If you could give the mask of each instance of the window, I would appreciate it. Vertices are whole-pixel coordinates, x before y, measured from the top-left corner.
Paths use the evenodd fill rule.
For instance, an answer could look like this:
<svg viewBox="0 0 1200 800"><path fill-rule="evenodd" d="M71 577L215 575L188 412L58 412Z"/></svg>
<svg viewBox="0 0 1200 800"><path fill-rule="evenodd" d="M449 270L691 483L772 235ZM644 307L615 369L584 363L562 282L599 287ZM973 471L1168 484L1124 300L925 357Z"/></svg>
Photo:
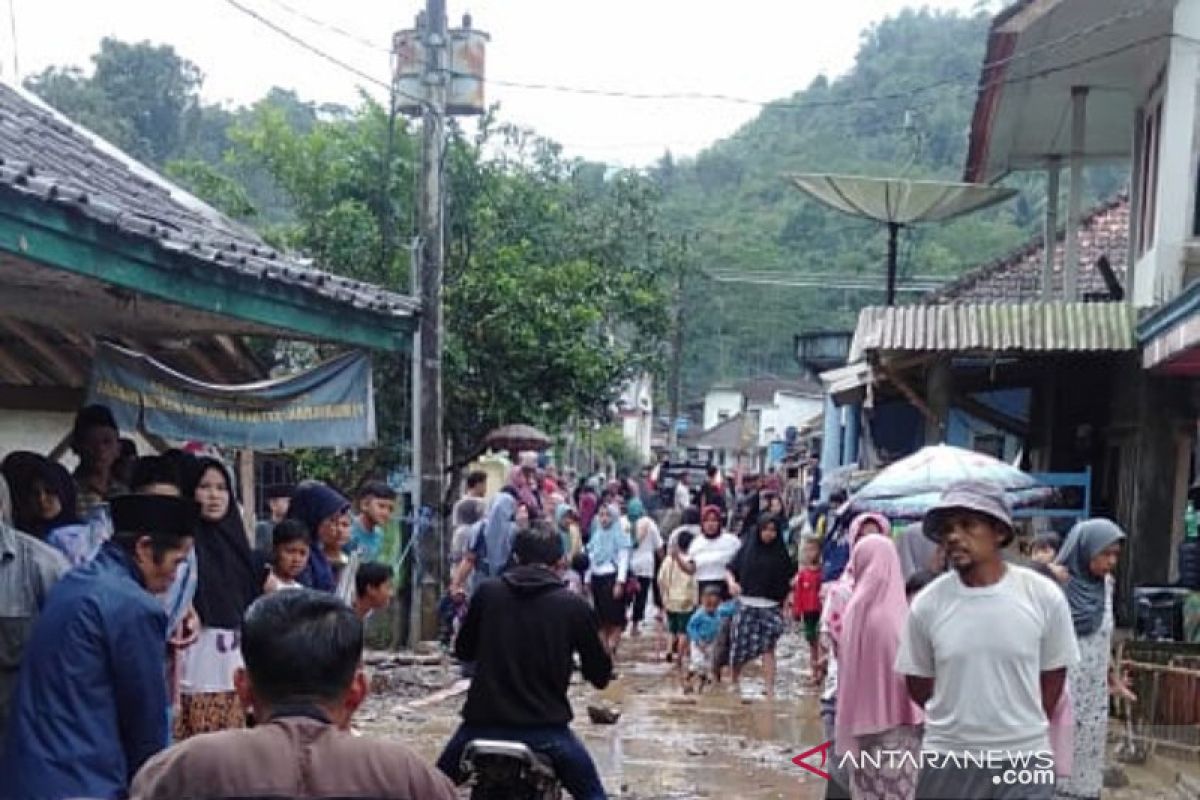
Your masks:
<svg viewBox="0 0 1200 800"><path fill-rule="evenodd" d="M1163 109L1162 99L1160 99L1147 106L1143 126L1140 158L1141 174L1139 178L1139 189L1141 197L1141 208L1136 228L1137 244L1137 251L1140 256L1154 246L1155 238L1155 218L1157 203L1159 146Z"/></svg>

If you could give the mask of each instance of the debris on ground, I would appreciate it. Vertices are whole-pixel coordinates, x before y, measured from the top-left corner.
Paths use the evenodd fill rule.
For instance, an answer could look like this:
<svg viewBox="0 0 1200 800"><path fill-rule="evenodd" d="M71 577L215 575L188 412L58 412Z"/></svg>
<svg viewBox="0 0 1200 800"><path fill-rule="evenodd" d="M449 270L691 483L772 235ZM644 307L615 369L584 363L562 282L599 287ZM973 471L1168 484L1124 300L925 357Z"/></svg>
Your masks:
<svg viewBox="0 0 1200 800"><path fill-rule="evenodd" d="M587 712L592 722L599 725L611 725L616 723L620 719L621 711L609 705L595 705L589 704L587 707Z"/></svg>

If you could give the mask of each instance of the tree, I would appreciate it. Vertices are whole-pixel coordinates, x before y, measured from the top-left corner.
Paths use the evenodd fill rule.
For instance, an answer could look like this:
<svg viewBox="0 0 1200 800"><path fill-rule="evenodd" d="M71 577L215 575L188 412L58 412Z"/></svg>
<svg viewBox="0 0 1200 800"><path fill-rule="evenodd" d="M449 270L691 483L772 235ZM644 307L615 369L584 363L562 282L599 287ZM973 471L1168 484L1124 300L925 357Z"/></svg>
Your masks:
<svg viewBox="0 0 1200 800"><path fill-rule="evenodd" d="M475 140L454 129L447 155L447 261L445 366L446 430L456 461L471 456L490 427L521 420L556 429L575 419L602 419L625 379L658 363L665 310L654 250L657 192L651 182L631 172L610 175L562 158L557 146L524 130L485 122ZM417 141L401 121L388 151L388 113L365 96L357 110L316 120L306 132L291 125L283 108L261 105L231 132L234 163L264 168L289 201L294 218L276 229L287 243L313 255L322 268L395 288L406 287L410 267L407 249L387 250L384 231L412 220ZM381 441L399 441L407 423L407 381L397 364L376 362ZM381 451L359 466L364 472L400 461L398 452Z"/></svg>
<svg viewBox="0 0 1200 800"><path fill-rule="evenodd" d="M162 165L180 150L185 137L185 120L198 106L198 92L203 76L195 65L179 56L171 46L142 42L133 44L106 37L93 57L94 70L90 78L73 68L49 68L25 82L30 89L67 116L105 136L131 154L154 165Z"/></svg>
<svg viewBox="0 0 1200 800"><path fill-rule="evenodd" d="M26 87L48 104L74 121L123 149L131 149L136 142L136 135L130 120L123 118L117 111L104 91L93 83L80 69L73 67L49 67L42 72L27 79L25 83Z"/></svg>
<svg viewBox="0 0 1200 800"><path fill-rule="evenodd" d="M162 164L178 150L182 140L184 114L197 105L199 89L203 79L201 72L195 65L177 55L170 45L154 45L149 42L130 44L111 38L101 40L100 52L93 58L95 69L92 81L108 98L118 116L129 121L138 139L135 154L147 158L152 164Z"/></svg>

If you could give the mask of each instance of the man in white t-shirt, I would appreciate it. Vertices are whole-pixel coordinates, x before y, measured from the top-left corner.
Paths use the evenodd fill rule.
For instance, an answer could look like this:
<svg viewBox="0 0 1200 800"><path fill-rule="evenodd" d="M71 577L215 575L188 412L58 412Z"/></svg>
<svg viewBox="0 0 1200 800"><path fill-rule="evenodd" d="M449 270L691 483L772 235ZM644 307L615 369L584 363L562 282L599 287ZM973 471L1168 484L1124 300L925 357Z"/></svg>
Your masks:
<svg viewBox="0 0 1200 800"><path fill-rule="evenodd" d="M689 508L692 504L692 495L690 487L690 481L687 471L682 471L679 476L676 483L674 493L674 508L681 514Z"/></svg>
<svg viewBox="0 0 1200 800"><path fill-rule="evenodd" d="M925 534L943 545L950 570L925 588L915 599L901 641L895 669L905 675L911 697L926 710L923 750L927 755L916 797L943 800L1048 800L1053 797L1053 765L1048 736L1048 721L1061 696L1067 668L1079 659L1070 612L1062 589L1034 571L1005 562L1000 551L1013 540L1012 514L1002 489L986 482L965 482L951 486L924 519Z"/></svg>

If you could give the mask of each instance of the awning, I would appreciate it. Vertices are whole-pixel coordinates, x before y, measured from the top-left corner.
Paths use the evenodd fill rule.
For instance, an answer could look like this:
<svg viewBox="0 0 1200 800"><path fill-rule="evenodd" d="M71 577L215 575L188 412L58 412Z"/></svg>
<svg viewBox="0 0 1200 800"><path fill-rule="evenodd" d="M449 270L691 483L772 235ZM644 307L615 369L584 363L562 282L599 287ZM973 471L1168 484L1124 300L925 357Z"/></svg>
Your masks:
<svg viewBox="0 0 1200 800"><path fill-rule="evenodd" d="M1184 376L1200 376L1200 282L1195 284L1171 301L1157 309L1137 326L1137 337L1142 346L1142 367L1164 374Z"/></svg>
<svg viewBox="0 0 1200 800"><path fill-rule="evenodd" d="M1166 62L1169 46L1175 2L1131 2L1127 0L1022 0L995 17L990 31L972 122L964 181L987 184L1015 170L1043 169L1051 159L1067 159L1071 153L1071 88L1088 86L1087 121L1083 157L1090 161L1126 160L1132 150L1134 112L1148 77L1157 74Z"/></svg>
<svg viewBox="0 0 1200 800"><path fill-rule="evenodd" d="M844 405L862 400L867 386L872 382L872 371L870 365L863 361L859 361L845 366L821 373L820 377L831 399L838 405Z"/></svg>
<svg viewBox="0 0 1200 800"><path fill-rule="evenodd" d="M869 352L1037 352L1116 352L1136 350L1132 312L1128 304L1115 302L1073 303L1043 303L901 306L897 307L868 307L861 311L850 355L851 362L862 360Z"/></svg>

